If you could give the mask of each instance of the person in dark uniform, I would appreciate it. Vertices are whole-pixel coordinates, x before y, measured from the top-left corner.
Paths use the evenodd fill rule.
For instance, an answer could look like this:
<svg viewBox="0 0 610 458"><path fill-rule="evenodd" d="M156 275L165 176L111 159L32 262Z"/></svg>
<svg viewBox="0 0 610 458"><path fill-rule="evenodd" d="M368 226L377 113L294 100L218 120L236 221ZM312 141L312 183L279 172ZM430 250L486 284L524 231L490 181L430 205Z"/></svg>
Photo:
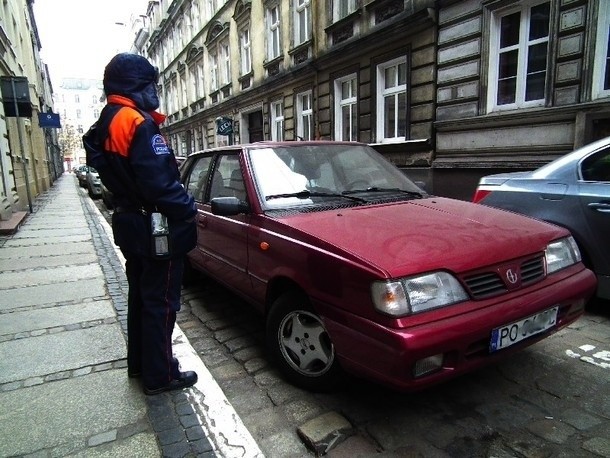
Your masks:
<svg viewBox="0 0 610 458"><path fill-rule="evenodd" d="M166 117L155 111L160 105L157 94L158 70L144 57L129 53L121 53L112 58L105 68L103 83L107 102L96 124L96 134L105 164L96 163L101 180L111 192L115 210L112 216L113 235L126 260L126 273L129 285L128 302L128 377L141 377L145 393L150 395L191 386L197 382L197 374L192 371L182 372L172 350L172 334L180 301L184 256L196 245L195 208L193 196L189 196L179 181L179 173L176 160L160 131L159 126ZM167 231L163 232L161 245L151 230L153 215L155 219L161 218Z"/></svg>

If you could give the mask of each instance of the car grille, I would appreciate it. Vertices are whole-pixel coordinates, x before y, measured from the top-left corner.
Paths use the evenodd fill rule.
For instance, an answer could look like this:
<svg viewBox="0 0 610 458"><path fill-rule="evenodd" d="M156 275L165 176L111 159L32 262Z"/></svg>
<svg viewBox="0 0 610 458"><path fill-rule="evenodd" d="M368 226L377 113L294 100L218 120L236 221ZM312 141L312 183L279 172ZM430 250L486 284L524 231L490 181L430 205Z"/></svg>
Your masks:
<svg viewBox="0 0 610 458"><path fill-rule="evenodd" d="M493 266L482 272L481 271L471 274L466 275L462 278L471 295L474 299L480 299L487 298L498 295L524 287L540 281L545 277L544 256L536 256L538 257L521 260L508 264ZM520 282L515 286L510 284L505 273L510 268L514 266Z"/></svg>

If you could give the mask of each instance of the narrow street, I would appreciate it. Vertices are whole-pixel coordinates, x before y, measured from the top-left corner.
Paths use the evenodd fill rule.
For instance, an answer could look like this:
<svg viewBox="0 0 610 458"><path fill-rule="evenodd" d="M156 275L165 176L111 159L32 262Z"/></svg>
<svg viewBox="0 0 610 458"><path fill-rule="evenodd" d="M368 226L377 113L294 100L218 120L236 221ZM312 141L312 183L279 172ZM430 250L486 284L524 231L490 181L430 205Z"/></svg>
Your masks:
<svg viewBox="0 0 610 458"><path fill-rule="evenodd" d="M283 381L265 355L263 339L264 321L242 300L212 281L200 277L194 286L183 291L183 307L178 319L181 328L265 454L270 457L306 457L315 455L305 444L302 437L311 437L299 429L308 422L317 418L326 429L335 422L341 425L341 438L348 437L325 455L330 457L407 456L446 457L610 457L610 304L599 303L574 325L531 347L498 365L486 368L424 392L410 394L398 393L365 381L350 379L341 391L322 394L303 391ZM106 219L110 216L100 199L95 202Z"/></svg>

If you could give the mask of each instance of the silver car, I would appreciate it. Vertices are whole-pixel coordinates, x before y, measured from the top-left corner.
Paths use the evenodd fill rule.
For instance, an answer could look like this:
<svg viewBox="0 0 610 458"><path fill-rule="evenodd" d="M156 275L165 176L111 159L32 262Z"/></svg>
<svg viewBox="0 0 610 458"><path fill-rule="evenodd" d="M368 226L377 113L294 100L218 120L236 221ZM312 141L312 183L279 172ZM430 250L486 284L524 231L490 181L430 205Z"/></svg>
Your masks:
<svg viewBox="0 0 610 458"><path fill-rule="evenodd" d="M90 197L95 199L101 197L102 193L102 185L97 170L92 167L89 167L86 176L86 186Z"/></svg>
<svg viewBox="0 0 610 458"><path fill-rule="evenodd" d="M550 222L569 229L579 245L585 264L595 272L598 280L597 298L610 299L610 136L576 150L534 171L507 173L486 176L480 179L473 201L487 205L512 211Z"/></svg>

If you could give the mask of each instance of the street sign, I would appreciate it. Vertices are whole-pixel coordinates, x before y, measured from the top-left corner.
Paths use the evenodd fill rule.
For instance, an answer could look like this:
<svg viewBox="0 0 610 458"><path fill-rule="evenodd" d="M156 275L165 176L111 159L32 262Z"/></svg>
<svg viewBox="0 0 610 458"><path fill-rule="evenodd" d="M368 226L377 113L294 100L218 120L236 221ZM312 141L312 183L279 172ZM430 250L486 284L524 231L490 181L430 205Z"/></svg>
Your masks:
<svg viewBox="0 0 610 458"><path fill-rule="evenodd" d="M233 121L231 118L223 117L219 117L216 119L217 129L217 134L220 135L229 135L233 134Z"/></svg>

